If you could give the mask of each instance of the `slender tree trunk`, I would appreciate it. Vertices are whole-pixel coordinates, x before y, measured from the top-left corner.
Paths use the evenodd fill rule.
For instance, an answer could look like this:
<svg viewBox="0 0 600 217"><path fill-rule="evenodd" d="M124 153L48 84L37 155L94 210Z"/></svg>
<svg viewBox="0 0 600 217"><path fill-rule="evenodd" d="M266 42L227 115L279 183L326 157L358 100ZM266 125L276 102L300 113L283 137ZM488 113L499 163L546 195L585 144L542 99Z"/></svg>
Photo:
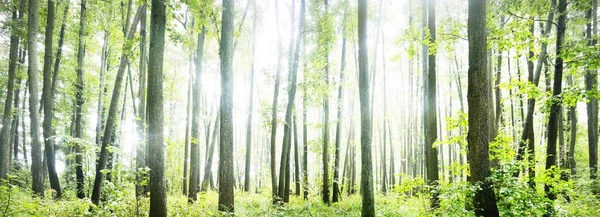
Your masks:
<svg viewBox="0 0 600 217"><path fill-rule="evenodd" d="M434 144L437 138L438 131L437 126L437 117L436 113L437 107L436 91L437 87L436 82L436 53L429 53L428 60L427 86L426 93L427 102L424 110L426 118L425 132L426 144L425 155L427 159L427 178L428 184L435 188L438 184L439 176L438 171L438 153L436 148L434 148ZM430 35L430 43L436 43L435 2L435 0L428 0L428 27ZM434 190L431 196L431 207L435 209L439 207L438 193Z"/></svg>
<svg viewBox="0 0 600 217"><path fill-rule="evenodd" d="M292 119L293 124L294 149L294 171L295 179L294 177L295 183L295 190L296 196L300 196L300 167L298 142L297 123L297 116L295 111L294 111Z"/></svg>
<svg viewBox="0 0 600 217"><path fill-rule="evenodd" d="M303 32L304 19L306 7L304 0L302 0L301 4L299 21L296 41L295 42L294 54L290 74L288 79L289 83L288 99L288 103L286 107L286 114L285 118L286 124L284 127L284 140L281 157L280 176L278 190L278 194L279 198L285 199L286 195L289 199L289 177L285 176L289 176L290 166L289 164L290 160L291 138L292 134L291 127L292 121L292 117L297 85L297 74L299 62L301 45L301 40ZM288 192L285 188L286 184L288 187Z"/></svg>
<svg viewBox="0 0 600 217"><path fill-rule="evenodd" d="M190 167L190 171L189 192L188 197L189 201L196 201L199 183L200 159L199 160L200 152L200 123L201 107L200 103L201 87L201 82L203 67L203 59L204 47L206 30L203 26L198 34L196 53L194 82L192 98L193 103L192 110L192 119L190 156L191 162Z"/></svg>
<svg viewBox="0 0 600 217"><path fill-rule="evenodd" d="M101 189L104 177L103 170L105 169L107 161L109 144L112 144L113 138L113 132L115 128L120 98L121 97L122 85L125 68L128 62L128 55L131 45L131 40L135 31L143 10L145 8L140 6L137 10L135 17L133 20L131 27L127 33L126 39L124 43L119 66L116 77L110 104L109 111L104 131L100 153L96 166L96 174L91 198L93 203L97 205L99 202Z"/></svg>
<svg viewBox="0 0 600 217"><path fill-rule="evenodd" d="M571 173L571 177L575 177L577 173L576 168L575 154L575 149L577 133L577 120L576 105L570 107L568 114L569 119L570 123L570 140L567 157L569 168ZM573 85L572 76L570 76L569 85Z"/></svg>
<svg viewBox="0 0 600 217"><path fill-rule="evenodd" d="M360 97L361 119L361 186L362 206L361 215L364 217L368 217L375 216L372 169L372 154L371 150L372 128L371 112L369 91L370 89L370 85L368 73L368 57L367 34L367 0L358 0L358 32L359 54L359 87Z"/></svg>
<svg viewBox="0 0 600 217"><path fill-rule="evenodd" d="M212 183L212 170L213 156L215 146L215 142L216 142L220 126L220 117L219 112L217 112L213 128L213 132L212 137L210 141L210 144L207 150L205 166L204 171L203 181L202 182L200 191L205 192L207 191L209 185L209 183L211 187L215 186Z"/></svg>
<svg viewBox="0 0 600 217"><path fill-rule="evenodd" d="M476 215L485 216L500 216L497 208L495 194L488 178L491 175L490 170L489 151L490 133L490 120L487 112L489 105L488 91L489 91L487 79L488 72L486 72L487 65L486 50L487 39L486 30L486 1L473 0L469 0L468 19L469 55L468 90L468 115L469 131L468 129L469 158L471 173L470 182L482 184L475 192L473 199L473 203Z"/></svg>
<svg viewBox="0 0 600 217"><path fill-rule="evenodd" d="M86 13L86 0L81 0L80 21L80 25L78 46L77 63L77 73L76 96L75 126L75 138L83 138L83 117L84 91L83 70L85 57L85 35ZM78 144L75 148L76 156L76 167L77 193L78 198L85 198L84 187L83 158L82 148Z"/></svg>
<svg viewBox="0 0 600 217"><path fill-rule="evenodd" d="M276 146L277 122L279 90L282 64L281 61L283 54L283 48L281 44L282 42L280 30L278 1L275 0L276 25L277 27L277 45L278 49L277 64L274 90L273 101L271 109L272 117L271 121L270 158L272 193L274 203L278 201L278 187L276 165Z"/></svg>
<svg viewBox="0 0 600 217"><path fill-rule="evenodd" d="M589 158L590 178L593 180L597 179L598 163L598 99L595 97L591 97L587 103L587 107L588 138ZM588 22L586 26L586 37L588 41L588 47L593 47L596 43L594 39L597 19L596 17L597 13L597 0L593 0L593 6L586 13L586 18ZM597 78L597 70L591 69L587 69L585 77L585 81L586 91L590 91L597 90L598 85ZM559 16L559 22L562 17Z"/></svg>
<svg viewBox="0 0 600 217"><path fill-rule="evenodd" d="M233 189L234 183L233 170L233 121L232 117L233 97L232 59L233 55L232 49L233 45L234 5L233 0L223 0L223 5L220 49L221 71L221 89L220 114L221 118L219 156L219 192L218 207L219 211L234 212L234 194Z"/></svg>
<svg viewBox="0 0 600 217"><path fill-rule="evenodd" d="M566 14L567 0L558 0L558 15L559 13L557 29L556 54L556 57L554 69L553 98L556 98L560 96L562 92L562 80L564 64L561 56L565 37L566 23ZM546 155L546 171L557 165L557 151L556 149L558 125L558 118L560 117L561 105L560 101L552 100L552 103L549 117L548 128L548 141ZM556 200L556 194L552 191L553 185L547 182L544 188L547 196L551 200ZM548 209L549 213L554 211L551 204Z"/></svg>
<svg viewBox="0 0 600 217"><path fill-rule="evenodd" d="M147 118L146 111L147 93L146 95L147 75L147 50L146 45L147 34L146 30L147 14L147 5L146 0L143 0L141 6L142 8L140 20L140 49L138 91L138 108L136 116L137 133L138 133L139 140L136 147L136 160L137 176L136 195L139 197L143 195L145 188L141 184L147 175L144 171L144 169L147 165L146 160L150 153L146 153L147 150L146 119ZM108 29L106 34L108 36ZM108 53L104 56L107 57Z"/></svg>
<svg viewBox="0 0 600 217"><path fill-rule="evenodd" d="M342 49L341 66L339 79L338 96L337 103L338 101L337 112L337 116L338 120L336 124L335 150L334 161L334 172L333 189L332 202L334 203L338 202L340 195L340 184L344 184L339 180L340 155L342 127L343 118L342 120L342 113L344 100L343 93L344 80L344 76L346 65L346 43L345 31L343 29ZM345 30L347 17L347 10L345 8L343 25ZM347 6L347 0L344 4L347 9Z"/></svg>
<svg viewBox="0 0 600 217"><path fill-rule="evenodd" d="M253 6L254 10L253 26L252 39L252 47L250 77L250 90L249 92L250 96L248 100L249 101L248 106L247 124L246 128L246 149L245 170L244 191L249 192L250 190L250 179L251 165L252 143L252 118L253 112L254 81L255 67L254 63L256 46L256 26L257 22L256 3L255 1Z"/></svg>
<svg viewBox="0 0 600 217"><path fill-rule="evenodd" d="M303 190L303 199L307 201L309 192L308 174L308 143L307 138L308 140L307 121L307 112L308 106L306 100L307 102L307 90L305 89L303 90L302 105L303 110L302 121L302 131L303 153L303 164L302 168Z"/></svg>

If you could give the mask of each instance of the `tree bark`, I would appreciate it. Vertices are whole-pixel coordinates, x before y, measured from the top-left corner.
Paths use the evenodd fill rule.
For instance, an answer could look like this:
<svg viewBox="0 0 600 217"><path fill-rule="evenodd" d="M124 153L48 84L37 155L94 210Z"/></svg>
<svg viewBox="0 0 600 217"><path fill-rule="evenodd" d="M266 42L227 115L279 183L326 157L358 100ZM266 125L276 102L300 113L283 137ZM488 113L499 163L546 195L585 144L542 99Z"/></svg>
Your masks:
<svg viewBox="0 0 600 217"><path fill-rule="evenodd" d="M273 101L271 109L272 116L271 123L270 153L271 178L273 203L275 203L279 200L278 197L278 187L276 165L276 151L277 117L277 113L280 81L282 64L281 61L283 54L283 48L281 44L282 42L280 30L278 1L275 0L275 5L277 36L277 46L278 50L277 63Z"/></svg>
<svg viewBox="0 0 600 217"><path fill-rule="evenodd" d="M193 82L194 82L192 98L193 103L192 110L192 119L191 138L190 157L191 161L190 166L190 176L188 197L189 201L196 201L199 183L200 159L199 160L200 152L200 123L201 107L200 103L201 87L201 82L203 67L203 58L205 38L206 31L205 27L201 27L199 34L198 32L195 65L195 73Z"/></svg>
<svg viewBox="0 0 600 217"><path fill-rule="evenodd" d="M200 191L205 192L207 191L209 185L209 183L212 188L212 170L213 156L215 145L215 143L217 139L217 133L220 129L220 117L219 112L217 112L213 128L213 132L209 147L208 147L206 155L206 160L205 164L203 181L202 182Z"/></svg>
<svg viewBox="0 0 600 217"><path fill-rule="evenodd" d="M252 39L252 47L250 77L250 87L248 103L248 109L246 130L246 151L245 168L244 191L249 192L250 190L250 177L251 167L252 145L252 121L253 111L254 81L255 67L254 63L256 46L256 26L257 22L256 3L254 0L254 11Z"/></svg>
<svg viewBox="0 0 600 217"><path fill-rule="evenodd" d="M84 91L83 71L85 56L85 35L86 13L86 0L81 0L80 21L80 25L78 46L77 63L77 73L76 96L75 128L75 138L83 138L83 117ZM83 158L82 148L79 144L75 147L76 157L76 163L75 170L76 168L77 191L77 198L85 198L84 187Z"/></svg>
<svg viewBox="0 0 600 217"><path fill-rule="evenodd" d="M339 201L340 193L340 184L344 184L340 180L340 152L342 128L342 114L344 99L343 95L344 77L345 70L346 66L346 33L345 29L347 17L347 9L344 9L344 20L342 23L344 30L342 30L343 37L342 42L342 49L341 66L339 78L338 95L337 118L338 120L336 124L335 150L334 159L334 172L333 189L332 202L335 203ZM348 3L344 2L346 8Z"/></svg>
<svg viewBox="0 0 600 217"><path fill-rule="evenodd" d="M593 180L597 179L598 163L598 99L595 97L591 97L587 103L587 110L588 138L589 158L590 178ZM594 38L595 34L594 33L596 26L597 0L593 0L593 7L586 11L586 19L588 19L586 26L586 37L588 41L588 47L593 47L596 43ZM586 91L596 91L598 86L597 77L597 71L593 69L586 69L585 80Z"/></svg>
<svg viewBox="0 0 600 217"><path fill-rule="evenodd" d="M439 203L438 194L436 190L439 178L438 169L438 153L436 148L434 148L434 144L437 138L438 131L437 126L437 117L436 113L437 109L436 88L437 90L436 77L436 54L429 52L428 61L427 85L426 94L427 102L424 110L426 118L425 127L425 136L426 143L425 155L427 159L427 177L428 185L432 186L435 189L431 195L431 202L430 206L434 209L439 207ZM436 43L435 0L428 0L428 27L430 35L430 43Z"/></svg>
<svg viewBox="0 0 600 217"><path fill-rule="evenodd" d="M138 197L144 194L144 187L141 183L147 175L142 171L146 166L147 150L146 144L147 140L146 133L146 108L147 96L146 92L147 78L146 70L147 66L147 53L146 44L147 34L146 30L147 14L147 5L146 0L143 0L141 5L142 9L140 20L140 47L139 80L138 96L139 100L136 122L139 140L136 147L136 159L137 177L136 194ZM106 39L109 38L105 35Z"/></svg>
<svg viewBox="0 0 600 217"><path fill-rule="evenodd" d="M499 212L496 203L495 193L488 178L491 175L490 170L489 151L490 133L490 120L487 112L490 102L488 96L489 89L487 79L488 72L486 72L487 65L486 50L487 39L486 28L486 1L474 0L469 0L468 19L469 63L468 82L468 121L469 125L468 134L469 158L471 173L470 181L477 185L481 185L475 192L473 199L473 203L476 215L485 216L499 216Z"/></svg>
<svg viewBox="0 0 600 217"><path fill-rule="evenodd" d="M234 211L234 194L233 190L234 186L233 163L233 121L232 117L233 97L233 68L232 63L233 51L232 53L233 43L234 7L233 0L223 0L223 5L220 49L221 71L221 87L220 114L221 118L220 135L219 158L220 162L219 167L219 189L218 210L233 213Z"/></svg>
<svg viewBox="0 0 600 217"><path fill-rule="evenodd" d="M369 92L370 86L368 71L368 57L367 34L367 0L358 0L358 32L359 54L359 87L360 97L361 119L361 191L362 203L361 216L366 217L375 216L374 196L373 191L372 162L371 142L372 138L372 127L370 100Z"/></svg>

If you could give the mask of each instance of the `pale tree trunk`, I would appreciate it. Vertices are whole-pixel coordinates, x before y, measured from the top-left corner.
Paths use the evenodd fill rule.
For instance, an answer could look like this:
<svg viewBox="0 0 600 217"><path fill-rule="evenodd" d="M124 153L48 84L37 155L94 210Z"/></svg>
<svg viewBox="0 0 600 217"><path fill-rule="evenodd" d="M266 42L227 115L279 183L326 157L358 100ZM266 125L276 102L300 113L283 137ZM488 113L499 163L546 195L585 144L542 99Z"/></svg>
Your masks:
<svg viewBox="0 0 600 217"><path fill-rule="evenodd" d="M191 143L190 150L190 175L188 199L190 201L196 201L199 183L200 155L200 119L201 107L200 103L201 87L201 80L203 68L203 59L204 47L206 30L203 26L198 34L195 63L195 73L193 81L192 100L193 103L192 110ZM205 173L209 171L206 169Z"/></svg>
<svg viewBox="0 0 600 217"><path fill-rule="evenodd" d="M246 147L245 172L244 187L244 191L249 192L250 190L250 179L251 165L252 143L252 124L254 88L254 81L255 67L254 63L256 46L256 25L257 23L256 2L254 2L254 15L253 22L252 43L252 47L250 77L250 87L248 103L248 111L246 128Z"/></svg>
<svg viewBox="0 0 600 217"><path fill-rule="evenodd" d="M147 74L146 75L147 61L147 56L146 41L147 35L146 31L147 9L146 1L143 0L141 7L142 9L140 20L140 47L139 78L138 97L139 101L136 121L138 137L139 140L136 147L136 166L137 170L136 177L137 181L136 188L136 194L138 197L143 196L144 188L141 183L146 175L142 172L146 165L146 161L147 155L146 151L147 149L146 144L147 140L146 135L146 97ZM99 107L101 106L101 102L99 100ZM108 29L105 38L108 35ZM105 58L108 56L105 53Z"/></svg>
<svg viewBox="0 0 600 217"><path fill-rule="evenodd" d="M272 191L273 203L278 202L278 187L276 165L276 140L277 128L278 100L279 94L282 63L281 63L283 54L282 39L281 39L279 15L278 0L275 0L275 6L277 34L277 47L278 49L277 64L275 81L274 90L273 101L271 109L272 116L271 120L271 124L270 153L270 164Z"/></svg>
<svg viewBox="0 0 600 217"><path fill-rule="evenodd" d="M344 100L343 93L344 79L344 75L346 67L346 32L347 31L343 30L342 49L341 66L339 78L338 96L337 101L338 104L337 109L337 118L338 120L336 124L335 150L334 159L334 172L333 189L332 202L335 203L339 201L341 191L339 185L344 183L339 181L340 171L340 155L342 127L342 113ZM345 29L347 17L347 11L348 3L346 0L344 3L346 9L344 11L344 19L342 23L344 29Z"/></svg>

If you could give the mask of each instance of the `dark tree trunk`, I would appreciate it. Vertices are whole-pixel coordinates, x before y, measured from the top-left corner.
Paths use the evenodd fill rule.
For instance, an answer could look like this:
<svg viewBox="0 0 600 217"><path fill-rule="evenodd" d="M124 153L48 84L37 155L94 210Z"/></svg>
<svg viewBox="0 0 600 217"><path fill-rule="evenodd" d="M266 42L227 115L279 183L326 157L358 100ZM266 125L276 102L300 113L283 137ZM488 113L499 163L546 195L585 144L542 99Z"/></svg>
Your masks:
<svg viewBox="0 0 600 217"><path fill-rule="evenodd" d="M372 156L371 147L372 131L371 108L369 104L370 100L369 94L370 86L368 71L367 21L367 0L358 0L358 32L359 54L359 87L360 97L361 119L361 186L362 206L361 215L364 217L368 217L375 216L374 196L373 189L372 166Z"/></svg>
<svg viewBox="0 0 600 217"><path fill-rule="evenodd" d="M428 68L426 96L427 100L426 106L424 110L426 118L425 129L426 151L425 155L427 159L427 183L435 189L438 184L439 177L438 170L438 153L436 148L434 148L434 144L437 138L438 131L437 126L437 117L436 113L437 109L436 88L437 90L436 79L436 53L429 53L428 62ZM430 35L430 43L436 43L435 3L435 0L428 0L428 27ZM431 207L435 209L439 207L438 193L434 190L431 196Z"/></svg>
<svg viewBox="0 0 600 217"><path fill-rule="evenodd" d="M558 0L558 13L559 14L557 28L556 57L554 69L553 96L553 98L558 99L562 92L562 80L564 65L563 60L561 56L565 37L566 23L566 14L567 0ZM552 103L549 117L548 128L548 141L546 155L546 171L557 165L557 149L556 151L558 124L558 120L562 106L560 102L556 100L552 100ZM544 188L547 196L551 200L555 200L556 196L552 189L553 185L551 183L547 183ZM552 205L549 205L548 213L553 212Z"/></svg>
<svg viewBox="0 0 600 217"><path fill-rule="evenodd" d="M587 103L587 111L588 137L589 159L590 177L593 181L598 177L597 173L598 167L598 99L595 97L591 97ZM586 13L586 19L588 19L586 27L586 37L588 41L588 47L592 47L596 45L594 35L597 20L596 15L597 0L593 0L593 6ZM591 91L596 90L598 86L597 77L597 70L587 69L585 77L585 81L586 91ZM559 16L559 22L562 17Z"/></svg>
<svg viewBox="0 0 600 217"><path fill-rule="evenodd" d="M94 204L99 204L100 194L102 184L104 176L102 172L105 168L107 163L108 151L109 145L112 144L113 138L113 132L115 128L120 98L122 89L124 72L128 62L128 55L131 45L131 40L135 31L143 10L145 8L140 6L137 10L136 14L125 40L121 54L121 58L114 85L106 123L102 140L102 144L99 157L96 166L96 174L91 199Z"/></svg>
<svg viewBox="0 0 600 217"><path fill-rule="evenodd" d="M486 1L473 0L469 0L468 21L469 59L468 84L468 120L469 126L468 133L469 159L471 172L470 181L481 185L475 192L473 199L473 203L476 215L485 216L499 216L499 212L496 203L495 193L488 178L491 175L490 170L489 151L490 133L490 120L487 112L490 102L488 97L489 85L487 78L488 73L486 70L487 66L486 49L487 40L486 29Z"/></svg>
<svg viewBox="0 0 600 217"><path fill-rule="evenodd" d="M221 35L220 49L221 71L221 86L220 115L221 117L219 155L219 189L218 210L234 213L234 194L233 190L234 186L233 163L233 121L232 116L233 98L233 80L232 76L233 72L232 60L233 54L233 34L234 12L234 5L233 0L223 0L223 4Z"/></svg>
<svg viewBox="0 0 600 217"><path fill-rule="evenodd" d="M43 128L43 135L45 147L44 149L48 171L49 178L51 187L56 193L55 197L58 198L62 196L62 193L55 165L55 153L53 139L52 125L54 101L52 97L52 57L54 21L55 6L54 0L48 0L47 9L47 17L45 37L45 48L43 70L43 86L42 99L44 109Z"/></svg>
<svg viewBox="0 0 600 217"><path fill-rule="evenodd" d="M188 197L189 201L196 201L199 183L200 155L200 123L201 107L200 103L201 87L201 80L203 68L203 57L205 37L206 31L204 27L202 27L197 38L197 43L195 65L195 73L193 81L194 82L192 98L193 103L192 110L192 119L191 138L190 157L191 161L190 166L190 176Z"/></svg>
<svg viewBox="0 0 600 217"><path fill-rule="evenodd" d="M31 143L31 152L32 164L31 168L32 172L32 188L35 194L40 196L44 196L44 190L43 169L42 158L41 143L39 137L39 101L38 90L39 92L38 83L38 70L37 63L38 59L37 42L38 9L38 0L29 0L28 19L28 24L27 28L28 36L28 66L29 88L29 102L30 126L32 142Z"/></svg>
<svg viewBox="0 0 600 217"><path fill-rule="evenodd" d="M165 151L163 123L163 64L165 36L166 10L166 4L165 0L152 0L151 13L149 54L148 77L148 102L147 106L148 122L148 144L152 161L149 163L150 171L150 207L149 216L167 216L167 202L165 172Z"/></svg>
<svg viewBox="0 0 600 217"><path fill-rule="evenodd" d="M300 196L300 167L298 141L297 126L297 116L295 111L293 115L292 119L294 143L294 172L295 178L294 176L295 184L295 190L296 196Z"/></svg>

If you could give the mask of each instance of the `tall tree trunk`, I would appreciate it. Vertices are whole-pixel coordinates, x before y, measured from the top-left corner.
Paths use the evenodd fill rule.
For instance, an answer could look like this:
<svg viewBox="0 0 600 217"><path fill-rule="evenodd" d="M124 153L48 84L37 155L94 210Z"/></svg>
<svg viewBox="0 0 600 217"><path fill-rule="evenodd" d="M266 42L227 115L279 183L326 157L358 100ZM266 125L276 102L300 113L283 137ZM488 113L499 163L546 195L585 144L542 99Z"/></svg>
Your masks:
<svg viewBox="0 0 600 217"><path fill-rule="evenodd" d="M233 118L232 120L233 95L232 60L233 54L232 50L233 46L234 5L233 0L223 0L223 4L221 36L220 50L221 70L221 87L220 114L221 118L219 156L219 192L218 207L219 211L234 212L234 194L233 189L234 185L233 166Z"/></svg>
<svg viewBox="0 0 600 217"><path fill-rule="evenodd" d="M250 77L250 87L248 103L248 110L246 132L246 149L245 170L244 191L249 192L250 190L250 179L251 165L252 143L252 123L253 107L254 85L255 63L256 37L256 23L257 25L256 1L254 1L254 11L252 39L252 47Z"/></svg>
<svg viewBox="0 0 600 217"><path fill-rule="evenodd" d="M83 71L85 56L85 35L86 13L86 0L81 0L80 21L80 25L78 46L77 63L77 73L76 96L75 128L75 138L83 138L83 117L84 91ZM78 144L75 148L76 156L76 163L75 170L76 168L77 191L77 198L85 198L84 187L83 158L82 148Z"/></svg>
<svg viewBox="0 0 600 217"><path fill-rule="evenodd" d="M44 196L44 189L43 170L41 144L39 137L39 112L38 114L39 106L38 69L37 64L38 60L37 41L38 9L38 0L29 0L28 17L28 24L27 28L28 36L28 66L29 88L29 109L30 117L31 143L31 152L32 164L31 168L32 172L32 188L35 194L40 196Z"/></svg>
<svg viewBox="0 0 600 217"><path fill-rule="evenodd" d="M43 127L43 135L45 147L44 150L48 169L48 173L51 187L56 193L55 197L58 198L62 196L62 193L55 165L55 153L52 135L53 135L52 129L53 109L52 86L52 57L54 21L55 6L54 0L48 0L47 9L47 17L45 37L45 48L43 70L43 88L42 97L44 110Z"/></svg>
<svg viewBox="0 0 600 217"><path fill-rule="evenodd" d="M358 32L359 54L359 87L360 97L361 119L361 186L362 206L361 215L364 217L368 217L375 216L372 169L372 153L371 149L372 131L371 108L369 104L370 100L369 92L370 86L368 71L368 57L367 34L367 0L358 0Z"/></svg>
<svg viewBox="0 0 600 217"><path fill-rule="evenodd" d="M288 99L288 103L286 107L286 112L285 119L286 123L284 127L284 139L281 157L280 176L278 189L278 193L279 198L289 197L289 191L285 191L285 185L289 185L289 178L286 178L284 174L289 176L290 164L289 166L290 158L291 141L292 131L291 133L292 116L297 86L297 74L299 62L301 45L301 41L303 33L304 18L306 9L305 0L301 0L300 13L296 42L295 43L294 54L290 74L288 80L289 84Z"/></svg>
<svg viewBox="0 0 600 217"><path fill-rule="evenodd" d="M190 153L189 152L191 140L190 141L191 119L191 115L192 99L193 77L194 77L193 72L193 68L192 64L193 58L193 53L191 53L189 59L189 75L187 91L186 113L185 114L186 118L185 129L184 146L183 167L182 188L182 192L184 196L188 196L188 187L189 181L188 183L189 160Z"/></svg>
<svg viewBox="0 0 600 217"><path fill-rule="evenodd" d="M300 196L300 167L298 142L299 138L298 139L297 126L297 116L295 111L294 111L292 119L294 143L294 164L295 186L295 190L296 196Z"/></svg>
<svg viewBox="0 0 600 217"><path fill-rule="evenodd" d="M566 24L566 14L567 0L558 0L558 22L557 29L556 52L556 57L554 69L553 96L553 98L558 98L562 92L562 80L564 64L562 57L562 53L565 36ZM558 125L558 120L562 106L560 102L556 100L552 100L552 103L549 117L548 128L548 141L546 155L546 171L557 165L557 151L556 149ZM553 187L552 183L546 183L544 189L548 198L551 200L555 200L556 196L552 189ZM552 204L548 208L548 213L553 212Z"/></svg>
<svg viewBox="0 0 600 217"><path fill-rule="evenodd" d="M138 90L138 97L139 101L136 120L137 130L139 140L136 147L136 159L137 177L136 194L138 197L142 196L144 192L144 188L141 184L147 175L142 171L146 166L146 160L149 155L147 152L146 117L147 119L146 111L147 93L146 95L147 75L146 71L147 69L147 50L146 45L147 34L146 30L147 16L147 4L146 0L143 0L141 6L142 8L140 20L140 50ZM107 57L108 53L104 55ZM106 34L108 34L108 29Z"/></svg>
<svg viewBox="0 0 600 217"><path fill-rule="evenodd" d="M309 192L308 174L308 143L307 138L308 140L307 121L307 111L308 107L307 100L307 90L303 88L302 107L303 111L302 118L302 131L303 153L302 168L303 190L303 199L307 201Z"/></svg>
<svg viewBox="0 0 600 217"><path fill-rule="evenodd" d="M278 187L276 165L276 144L277 122L279 90L282 64L283 48L281 44L282 42L280 30L279 13L278 2L279 1L275 0L275 6L277 33L277 47L278 49L277 64L275 82L273 100L271 111L272 115L271 124L270 152L271 181L272 186L272 194L274 203L278 201Z"/></svg>
<svg viewBox="0 0 600 217"><path fill-rule="evenodd" d="M588 140L589 158L590 178L593 180L597 179L598 161L598 99L595 97L591 97L587 103ZM588 47L593 47L596 43L594 39L597 19L596 17L597 13L597 0L592 0L593 5L586 13L586 19L588 19L586 27L586 37L588 41ZM597 78L597 70L591 69L586 69L585 81L586 91L592 91L597 90L598 85Z"/></svg>
<svg viewBox="0 0 600 217"><path fill-rule="evenodd" d="M11 146L10 141L11 123L13 104L14 82L16 75L17 62L19 46L19 36L15 25L11 29L9 53L9 63L7 87L7 91L2 120L2 126L0 132L0 179L7 179L10 168L10 158L11 154L10 152ZM15 22L13 25L17 24L19 20L17 5L13 3L15 6L12 12L12 21Z"/></svg>
<svg viewBox="0 0 600 217"><path fill-rule="evenodd" d="M436 113L437 109L436 88L437 90L436 79L436 54L430 52L428 58L428 69L426 94L427 102L424 110L426 118L425 127L425 135L426 143L425 155L427 159L427 179L428 185L431 185L435 189L438 184L439 176L438 171L438 153L436 148L434 148L434 144L437 138L438 131L437 126L437 117ZM430 43L436 43L436 35L435 0L428 0L428 27L430 35ZM431 196L431 207L435 209L439 207L438 193L434 190Z"/></svg>
<svg viewBox="0 0 600 217"><path fill-rule="evenodd" d="M342 49L341 66L339 78L338 96L337 103L338 103L337 110L337 118L338 120L336 124L335 150L334 159L334 172L333 189L332 202L334 203L338 202L340 195L340 184L344 184L339 180L340 172L340 154L342 127L342 114L344 99L343 95L344 77L345 70L346 66L346 33L345 29L347 17L347 11L348 3L346 0L344 3L344 19L342 23L344 30L342 30L343 37L342 42Z"/></svg>
<svg viewBox="0 0 600 217"><path fill-rule="evenodd" d="M150 163L150 207L149 216L167 216L167 202L165 172L165 152L163 122L163 69L165 34L166 12L166 4L165 0L152 0L151 12L149 57L148 74L148 102L147 106L148 122L148 144L152 161Z"/></svg>
<svg viewBox="0 0 600 217"><path fill-rule="evenodd" d="M220 127L220 116L219 112L217 112L213 126L213 132L208 149L207 149L205 166L203 180L201 184L201 188L200 191L205 192L207 191L209 185L209 183L211 187L213 187L212 180L212 170L213 156L215 145Z"/></svg>
<svg viewBox="0 0 600 217"><path fill-rule="evenodd" d="M488 96L489 89L487 79L488 72L486 72L487 65L486 50L487 38L486 31L486 1L474 0L469 0L468 19L469 63L468 82L468 120L469 126L468 133L469 159L471 172L470 181L481 185L475 192L473 199L473 203L476 215L485 216L499 216L499 212L496 203L495 193L488 178L491 175L490 170L489 151L490 133L490 120L487 112L490 102Z"/></svg>
<svg viewBox="0 0 600 217"><path fill-rule="evenodd" d="M122 89L124 72L128 62L128 55L131 45L131 40L135 31L143 10L144 8L140 6L137 10L135 17L129 30L126 35L127 35L122 49L121 58L114 85L105 128L104 130L99 158L96 165L96 174L91 198L93 203L97 205L99 202L101 189L103 181L104 175L102 171L105 169L107 162L109 144L112 144L113 138L113 132L115 128L120 98Z"/></svg>
<svg viewBox="0 0 600 217"><path fill-rule="evenodd" d="M199 183L200 159L199 160L200 152L200 123L201 107L200 103L201 91L201 82L203 67L203 58L206 28L203 26L198 34L197 43L195 65L196 65L195 70L193 91L192 98L193 103L192 110L192 119L191 138L190 157L191 161L190 168L190 176L188 197L189 201L196 201Z"/></svg>
<svg viewBox="0 0 600 217"><path fill-rule="evenodd" d="M322 156L323 174L323 178L322 185L323 183L322 194L322 198L323 202L327 204L330 203L329 176L329 144L330 140L329 119L329 91L327 91L324 96L323 103L323 111L324 115L323 126L323 137ZM324 76L325 84L325 90L329 90L329 67L330 69L329 60L329 45L325 45L325 66L324 70L325 72ZM328 8L328 2L329 1L325 0L325 9L323 17L327 17L329 13Z"/></svg>

